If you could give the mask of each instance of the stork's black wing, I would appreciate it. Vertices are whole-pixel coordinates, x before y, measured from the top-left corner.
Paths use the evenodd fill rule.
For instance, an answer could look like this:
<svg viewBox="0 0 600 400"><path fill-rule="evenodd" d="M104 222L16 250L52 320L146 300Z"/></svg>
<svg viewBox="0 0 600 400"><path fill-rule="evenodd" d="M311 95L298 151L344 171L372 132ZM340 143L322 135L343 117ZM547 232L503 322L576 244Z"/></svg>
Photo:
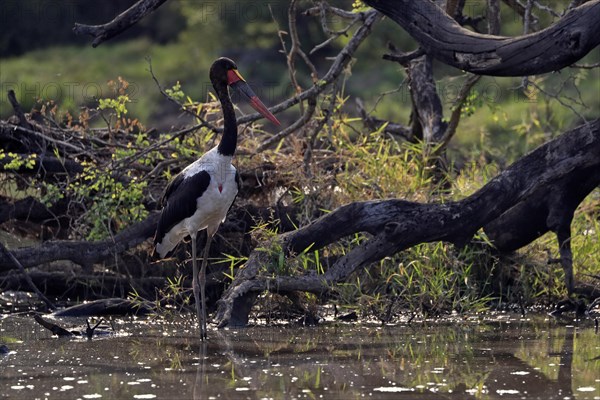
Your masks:
<svg viewBox="0 0 600 400"><path fill-rule="evenodd" d="M196 212L197 206L197 200L205 192L209 185L210 181L210 174L205 171L201 171L193 175L185 178L182 174L177 175L174 179L167 187L161 201L163 208L158 224L154 240L154 246L162 241L163 236L178 223L191 216Z"/></svg>
<svg viewBox="0 0 600 400"><path fill-rule="evenodd" d="M183 182L184 178L183 172L181 172L175 176L168 184L165 189L163 193L160 201L160 205L163 207L166 206L168 198L170 197L172 193L176 191L180 184Z"/></svg>

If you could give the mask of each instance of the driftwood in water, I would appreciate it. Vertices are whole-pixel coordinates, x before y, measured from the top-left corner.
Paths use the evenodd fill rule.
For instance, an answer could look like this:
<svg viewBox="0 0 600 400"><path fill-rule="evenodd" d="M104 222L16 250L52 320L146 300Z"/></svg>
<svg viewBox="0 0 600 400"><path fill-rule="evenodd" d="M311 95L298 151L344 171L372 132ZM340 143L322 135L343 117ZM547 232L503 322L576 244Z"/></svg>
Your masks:
<svg viewBox="0 0 600 400"><path fill-rule="evenodd" d="M86 326L85 330L80 330L76 329L72 330L68 330L54 323L45 320L38 314L34 315L34 320L44 327L49 330L55 335L59 337L87 337L90 341L95 334L98 335L108 335L114 332L104 330L96 331L96 330L104 320L100 319L93 327L90 325L88 320L86 320Z"/></svg>
<svg viewBox="0 0 600 400"><path fill-rule="evenodd" d="M559 191L578 185L585 186L589 193L600 181L600 119L580 126L541 146L516 162L474 194L460 201L441 204L421 204L397 199L354 203L343 206L300 229L280 235L275 239L287 254L298 254L311 245L313 251L335 242L340 239L358 232L366 232L372 235L371 239L351 250L338 260L323 275L285 276L259 276L260 267L271 263L269 251L254 250L245 266L239 270L233 282L220 301L217 316L219 327L246 325L250 310L258 294L265 290L285 292L298 290L319 293L328 291L331 286L346 279L359 268L422 242L445 241L460 246L465 245L481 227L487 226L520 203L536 202L536 194L547 190L559 196ZM570 219L571 209L556 207L552 209L553 220ZM529 219L513 220L509 218L504 223L509 230L531 225ZM564 198L575 200L583 197L563 193ZM567 181L572 184L560 186ZM259 247L269 248L268 244Z"/></svg>

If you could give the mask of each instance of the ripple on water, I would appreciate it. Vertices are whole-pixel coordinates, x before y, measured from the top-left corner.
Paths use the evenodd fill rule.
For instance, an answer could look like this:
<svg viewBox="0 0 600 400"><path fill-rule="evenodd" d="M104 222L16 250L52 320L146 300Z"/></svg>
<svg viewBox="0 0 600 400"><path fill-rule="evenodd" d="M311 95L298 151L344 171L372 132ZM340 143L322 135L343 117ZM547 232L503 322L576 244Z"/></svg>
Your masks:
<svg viewBox="0 0 600 400"><path fill-rule="evenodd" d="M513 389L498 389L500 390L496 390L496 393L500 395L509 395L507 394L513 395L521 393L517 390Z"/></svg>
<svg viewBox="0 0 600 400"><path fill-rule="evenodd" d="M395 387L377 387L373 389L374 391L383 392L391 392L395 393L404 392L410 392L414 391L414 388L399 387L393 386Z"/></svg>
<svg viewBox="0 0 600 400"><path fill-rule="evenodd" d="M577 391L584 392L589 392L596 391L596 388L594 387L581 387L577 388Z"/></svg>

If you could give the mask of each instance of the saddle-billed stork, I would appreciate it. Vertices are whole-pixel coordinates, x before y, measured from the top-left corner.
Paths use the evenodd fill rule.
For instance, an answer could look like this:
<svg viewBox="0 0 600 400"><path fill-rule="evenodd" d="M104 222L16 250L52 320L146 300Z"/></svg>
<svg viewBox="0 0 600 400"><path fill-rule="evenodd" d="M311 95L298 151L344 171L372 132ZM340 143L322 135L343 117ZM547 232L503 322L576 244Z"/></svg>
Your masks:
<svg viewBox="0 0 600 400"><path fill-rule="evenodd" d="M235 152L237 143L237 123L234 109L227 87L232 87L248 98L252 107L276 125L281 125L276 118L258 98L238 71L236 65L232 60L223 57L216 60L211 66L209 76L221 104L224 120L223 134L219 144L181 171L167 186L160 203L163 207L154 240L154 250L162 258L168 255L183 238L190 235L192 248L193 278L193 290L200 329L201 340L207 339L205 286L207 261L212 238L223 221L238 192L239 186L239 176L231 162ZM196 257L196 234L204 228L208 232L200 272L198 269Z"/></svg>

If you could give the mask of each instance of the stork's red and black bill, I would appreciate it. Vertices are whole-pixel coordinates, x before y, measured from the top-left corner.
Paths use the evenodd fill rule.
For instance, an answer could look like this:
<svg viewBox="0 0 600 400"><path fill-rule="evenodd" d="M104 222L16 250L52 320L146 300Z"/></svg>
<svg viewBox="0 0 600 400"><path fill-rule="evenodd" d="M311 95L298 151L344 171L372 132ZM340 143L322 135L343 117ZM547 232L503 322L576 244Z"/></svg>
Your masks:
<svg viewBox="0 0 600 400"><path fill-rule="evenodd" d="M280 126L280 122L277 119L267 108L253 91L240 74L237 70L231 68L227 73L228 82L229 86L237 90L242 94L248 99L251 106L262 115L276 125Z"/></svg>

